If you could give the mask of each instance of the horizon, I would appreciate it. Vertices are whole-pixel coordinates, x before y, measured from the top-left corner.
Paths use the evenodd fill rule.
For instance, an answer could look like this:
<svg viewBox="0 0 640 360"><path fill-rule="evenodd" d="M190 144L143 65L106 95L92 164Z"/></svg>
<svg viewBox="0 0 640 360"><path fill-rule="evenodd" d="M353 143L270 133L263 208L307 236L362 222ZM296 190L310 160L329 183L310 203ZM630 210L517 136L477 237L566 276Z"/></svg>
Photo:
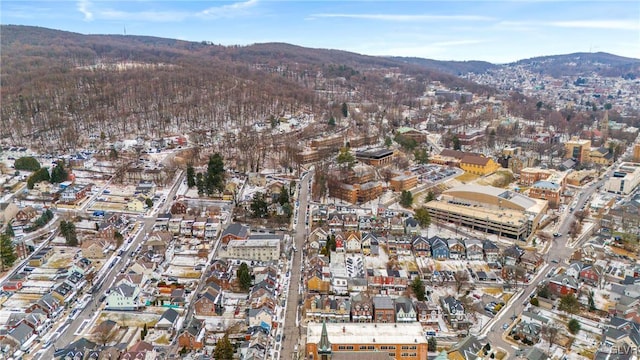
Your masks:
<svg viewBox="0 0 640 360"><path fill-rule="evenodd" d="M484 61L501 64L537 57L578 53L606 53L637 59L640 53L640 1L580 1L576 2L524 1L404 1L400 2L382 1L314 2L263 0L225 1L90 1L22 1L10 0L0 3L0 23L4 25L18 25L35 26L90 35L125 35L150 36L196 42L206 41L224 46L243 46L266 43L283 43L310 48L340 50L371 56L413 57L446 61Z"/></svg>

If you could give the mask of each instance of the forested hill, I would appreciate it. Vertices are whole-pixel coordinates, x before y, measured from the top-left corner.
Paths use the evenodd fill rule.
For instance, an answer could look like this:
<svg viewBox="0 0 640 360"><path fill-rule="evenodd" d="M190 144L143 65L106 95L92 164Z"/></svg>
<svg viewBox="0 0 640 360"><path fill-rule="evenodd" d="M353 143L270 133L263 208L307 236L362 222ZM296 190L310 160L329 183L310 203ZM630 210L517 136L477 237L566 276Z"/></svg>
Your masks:
<svg viewBox="0 0 640 360"><path fill-rule="evenodd" d="M438 80L446 86L462 89L485 95L495 90L421 66L379 57L366 56L337 50L312 49L280 43L260 44L248 46L225 46L152 37L113 35L87 35L35 27L2 25L1 30L1 70L2 99L0 137L22 143L52 143L63 148L73 147L88 134L104 132L111 138L143 134L147 136L158 136L180 130L208 130L250 125L257 120L280 114L303 111L325 117L336 111L335 103L365 101L376 105L370 111L412 104L424 91L429 80ZM404 74L388 78L389 73Z"/></svg>

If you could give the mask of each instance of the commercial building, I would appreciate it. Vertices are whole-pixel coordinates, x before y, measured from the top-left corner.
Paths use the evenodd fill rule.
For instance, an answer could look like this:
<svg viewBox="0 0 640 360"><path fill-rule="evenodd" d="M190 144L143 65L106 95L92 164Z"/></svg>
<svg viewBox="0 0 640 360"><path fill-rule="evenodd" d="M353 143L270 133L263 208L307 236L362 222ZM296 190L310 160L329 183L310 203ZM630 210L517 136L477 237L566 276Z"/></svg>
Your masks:
<svg viewBox="0 0 640 360"><path fill-rule="evenodd" d="M357 151L355 158L360 162L374 166L382 166L390 164L393 158L394 154L393 150L385 149L369 149L371 150Z"/></svg>
<svg viewBox="0 0 640 360"><path fill-rule="evenodd" d="M430 162L436 164L461 167L460 168L467 172L478 175L485 175L493 173L501 167L497 162L480 154L460 151L447 149L444 149L441 153L430 158Z"/></svg>
<svg viewBox="0 0 640 360"><path fill-rule="evenodd" d="M489 186L463 185L446 191L436 200L430 201L425 205L433 220L464 226L500 236L517 240L526 241L535 231L548 206L547 201L534 199L512 191Z"/></svg>
<svg viewBox="0 0 640 360"><path fill-rule="evenodd" d="M349 355L353 356L362 355L372 359L377 359L376 354L387 354L389 359L406 360L427 360L427 340L424 335L422 326L419 322L403 323L322 323L310 322L307 326L307 342L305 348L305 360L323 360L342 359Z"/></svg>
<svg viewBox="0 0 640 360"><path fill-rule="evenodd" d="M625 162L621 164L613 173L606 183L605 186L606 191L618 194L629 194L637 187L640 182L640 163Z"/></svg>
<svg viewBox="0 0 640 360"><path fill-rule="evenodd" d="M364 203L378 198L383 193L382 183L375 181L353 185L341 183L329 187L329 196L337 198L354 204L359 203Z"/></svg>
<svg viewBox="0 0 640 360"><path fill-rule="evenodd" d="M578 138L579 137L573 137L565 143L565 158L574 159L580 163L586 162L590 161L591 141Z"/></svg>
<svg viewBox="0 0 640 360"><path fill-rule="evenodd" d="M390 181L390 186L393 191L398 191L408 190L416 186L418 179L416 175L408 174L404 174L397 176L393 177Z"/></svg>
<svg viewBox="0 0 640 360"><path fill-rule="evenodd" d="M282 236L278 235L252 235L249 239L241 241L231 241L222 249L227 249L223 253L222 257L225 258L264 261L275 261L279 259L282 239Z"/></svg>

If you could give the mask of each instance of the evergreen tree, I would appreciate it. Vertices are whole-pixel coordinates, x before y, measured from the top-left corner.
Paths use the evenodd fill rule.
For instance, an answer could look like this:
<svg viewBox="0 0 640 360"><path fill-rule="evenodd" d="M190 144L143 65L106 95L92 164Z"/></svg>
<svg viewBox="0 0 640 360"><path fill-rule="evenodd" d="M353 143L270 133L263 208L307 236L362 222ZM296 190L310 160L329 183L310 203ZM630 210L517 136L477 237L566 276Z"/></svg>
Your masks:
<svg viewBox="0 0 640 360"><path fill-rule="evenodd" d="M217 342L214 352L214 360L232 360L233 358L234 350L232 345L228 337L228 334L225 334L224 337Z"/></svg>
<svg viewBox="0 0 640 360"><path fill-rule="evenodd" d="M263 218L267 216L268 212L268 206L263 193L259 192L256 192L253 197L252 201L250 205L252 216L255 218Z"/></svg>
<svg viewBox="0 0 640 360"><path fill-rule="evenodd" d="M433 337L429 337L428 342L428 351L433 352L437 351L437 340L436 338L432 336Z"/></svg>
<svg viewBox="0 0 640 360"><path fill-rule="evenodd" d="M334 117L332 115L328 121L328 125L333 127L334 126L336 125L336 122Z"/></svg>
<svg viewBox="0 0 640 360"><path fill-rule="evenodd" d="M244 291L248 291L250 289L252 281L250 272L247 264L243 262L239 267L236 274L238 278L240 288Z"/></svg>
<svg viewBox="0 0 640 360"><path fill-rule="evenodd" d="M205 185L205 191L207 195L211 195L215 192L222 193L224 190L225 185L225 181L224 174L225 176L224 163L220 153L216 153L211 155L208 163L206 176L204 181Z"/></svg>
<svg viewBox="0 0 640 360"><path fill-rule="evenodd" d="M14 246L11 240L11 237L3 233L0 237L0 266L1 272L9 268L14 264L17 259L17 255L16 255Z"/></svg>
<svg viewBox="0 0 640 360"><path fill-rule="evenodd" d="M196 184L198 192L199 195L203 195L205 191L204 178L203 174L201 173L197 173L196 178Z"/></svg>
<svg viewBox="0 0 640 360"><path fill-rule="evenodd" d="M425 289L424 284L422 280L419 276L416 276L412 282L411 284L411 288L418 301L423 301L425 298Z"/></svg>
<svg viewBox="0 0 640 360"><path fill-rule="evenodd" d="M78 242L76 230L74 223L69 221L69 222L62 220L60 226L60 231L65 240L67 246L77 246Z"/></svg>
<svg viewBox="0 0 640 360"><path fill-rule="evenodd" d="M280 191L278 202L280 205L284 205L289 203L289 193L285 186L283 186Z"/></svg>
<svg viewBox="0 0 640 360"><path fill-rule="evenodd" d="M411 206L413 202L413 197L411 192L406 190L403 190L401 194L400 201L400 205L406 208L412 207Z"/></svg>
<svg viewBox="0 0 640 360"><path fill-rule="evenodd" d="M578 320L574 319L570 319L568 323L568 328L571 333L575 335L576 334L580 331L581 327L581 326Z"/></svg>
<svg viewBox="0 0 640 360"><path fill-rule="evenodd" d="M37 171L41 167L39 162L38 161L38 160L31 156L27 156L25 157L21 157L15 160L14 165L14 169L18 170Z"/></svg>
<svg viewBox="0 0 640 360"><path fill-rule="evenodd" d="M7 224L7 226L5 230L5 234L10 237L14 237L15 235L14 231L11 224Z"/></svg>
<svg viewBox="0 0 640 360"><path fill-rule="evenodd" d="M348 105L345 103L343 103L341 107L341 111L344 118L345 116L345 119L348 115Z"/></svg>
<svg viewBox="0 0 640 360"><path fill-rule="evenodd" d="M186 172L187 184L190 189L196 185L195 172L194 168L192 164L188 164L187 167Z"/></svg>
<svg viewBox="0 0 640 360"><path fill-rule="evenodd" d="M64 166L64 162L61 160L59 160L56 165L53 169L51 173L50 182L53 183L61 183L68 180L68 173L65 169Z"/></svg>

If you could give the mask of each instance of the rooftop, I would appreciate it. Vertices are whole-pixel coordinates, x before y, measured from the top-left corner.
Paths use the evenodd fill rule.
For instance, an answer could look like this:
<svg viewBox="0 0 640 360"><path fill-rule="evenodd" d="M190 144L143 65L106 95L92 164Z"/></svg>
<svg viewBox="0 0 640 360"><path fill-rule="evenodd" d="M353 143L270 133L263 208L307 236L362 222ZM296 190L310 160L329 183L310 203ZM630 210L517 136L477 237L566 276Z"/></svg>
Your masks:
<svg viewBox="0 0 640 360"><path fill-rule="evenodd" d="M329 341L333 344L371 344L375 343L380 344L426 344L427 340L424 336L421 324L417 322L411 323L326 323L326 327ZM322 323L316 323L310 322L307 328L307 343L319 343L322 330Z"/></svg>

